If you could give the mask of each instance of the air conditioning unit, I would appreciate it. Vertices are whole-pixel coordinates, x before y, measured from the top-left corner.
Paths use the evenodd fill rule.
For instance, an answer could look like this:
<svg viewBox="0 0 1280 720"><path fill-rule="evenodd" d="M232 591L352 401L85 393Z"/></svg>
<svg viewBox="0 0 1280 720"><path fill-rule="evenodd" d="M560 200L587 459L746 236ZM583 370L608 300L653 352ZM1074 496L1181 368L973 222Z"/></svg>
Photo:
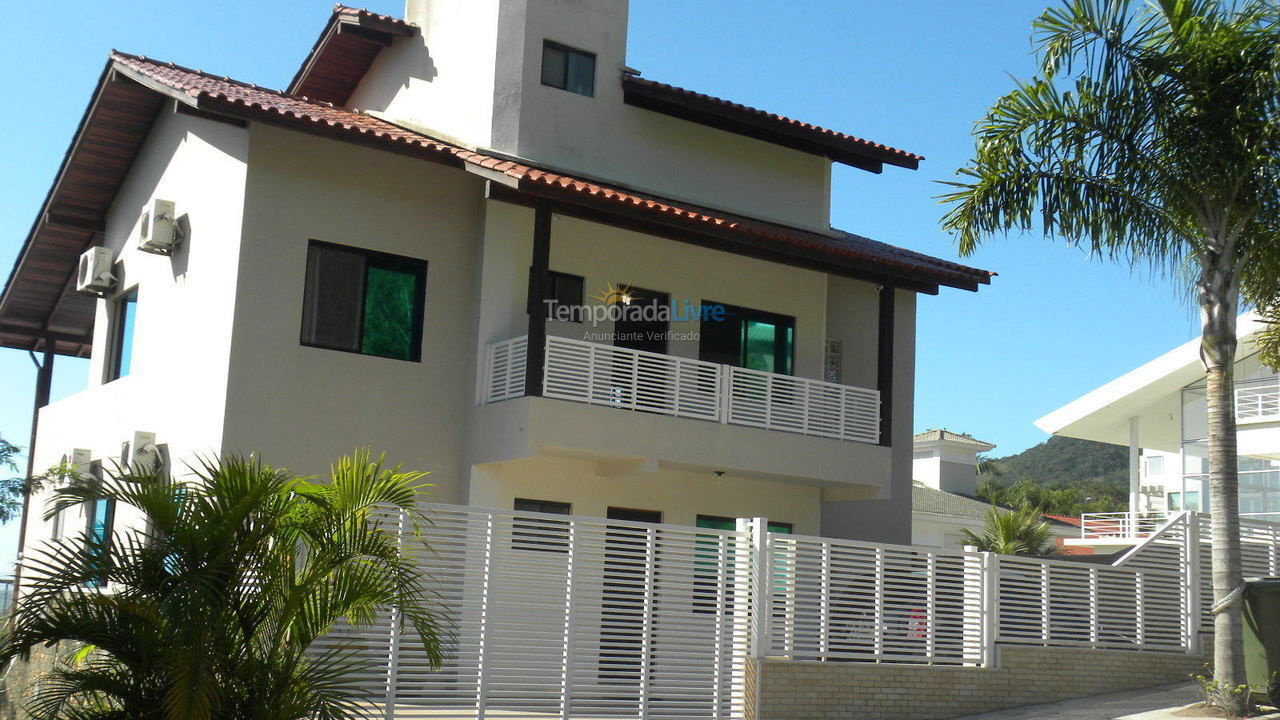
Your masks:
<svg viewBox="0 0 1280 720"><path fill-rule="evenodd" d="M177 219L174 201L155 199L151 210L143 213L139 250L157 255L171 255L182 240L182 232Z"/></svg>
<svg viewBox="0 0 1280 720"><path fill-rule="evenodd" d="M111 289L116 279L112 272L112 253L109 248L98 246L85 251L80 257L78 267L76 287L77 291L84 293L101 294Z"/></svg>
<svg viewBox="0 0 1280 720"><path fill-rule="evenodd" d="M126 462L127 467L144 472L156 470L160 468L162 457L159 449L156 445L156 433L136 431L133 436Z"/></svg>
<svg viewBox="0 0 1280 720"><path fill-rule="evenodd" d="M91 473L92 459L92 455L91 450L84 448L75 448L68 453L66 462L70 469L82 477L86 477Z"/></svg>

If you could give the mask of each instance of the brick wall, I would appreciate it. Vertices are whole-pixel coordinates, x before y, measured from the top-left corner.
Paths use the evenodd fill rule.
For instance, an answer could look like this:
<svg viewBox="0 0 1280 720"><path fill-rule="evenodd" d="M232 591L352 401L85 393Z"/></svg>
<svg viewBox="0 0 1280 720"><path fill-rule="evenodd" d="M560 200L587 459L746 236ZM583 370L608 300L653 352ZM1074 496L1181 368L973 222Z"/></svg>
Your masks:
<svg viewBox="0 0 1280 720"><path fill-rule="evenodd" d="M999 647L995 668L957 668L910 665L772 660L753 661L748 668L748 687L760 686L758 702L750 702L748 718L766 720L938 720L1000 709L1161 685L1186 680L1189 674L1204 669L1205 658L1184 654L1038 647L1009 645Z"/></svg>

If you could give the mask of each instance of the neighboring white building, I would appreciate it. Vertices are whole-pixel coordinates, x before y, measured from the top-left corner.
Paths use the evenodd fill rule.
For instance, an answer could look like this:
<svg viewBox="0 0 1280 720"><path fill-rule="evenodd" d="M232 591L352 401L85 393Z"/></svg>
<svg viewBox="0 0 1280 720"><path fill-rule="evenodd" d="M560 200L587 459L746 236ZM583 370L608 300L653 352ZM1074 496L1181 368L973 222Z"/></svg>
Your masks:
<svg viewBox="0 0 1280 720"><path fill-rule="evenodd" d="M997 446L978 440L966 434L949 431L945 429L935 429L914 435L913 480L932 488L975 498L977 494L977 454L988 452Z"/></svg>
<svg viewBox="0 0 1280 720"><path fill-rule="evenodd" d="M798 533L909 542L916 296L947 286L974 291L992 275L829 227L832 162L879 173L886 164L914 170L922 157L642 78L626 67L627 2L409 0L404 21L338 6L288 90L279 92L141 57L114 52L0 301L0 345L45 353L37 406L45 404L53 355L90 357L88 389L40 409L33 457L37 470L67 459L89 466L158 455L175 467L199 453L252 452L298 473L320 473L337 454L367 444L411 468L431 471L436 502L710 526L759 515ZM24 520L28 544L86 521L79 516L48 524L34 511ZM77 261L91 248L104 248L101 268L77 279ZM99 296L77 292L79 280L103 280ZM112 522L110 507L89 523L100 532ZM176 227L180 242L171 249L163 240Z"/></svg>
<svg viewBox="0 0 1280 720"><path fill-rule="evenodd" d="M935 429L916 434L914 440L912 503L912 544L956 550L966 546L964 529L981 535L992 504L977 498L977 455L994 449L996 445L979 440L967 434L941 429ZM1056 539L1078 536L1077 528L1054 516L1044 516Z"/></svg>
<svg viewBox="0 0 1280 720"><path fill-rule="evenodd" d="M1038 427L1053 434L1129 446L1130 454L1131 508L1142 513L1187 510L1208 511L1207 480L1208 469L1207 408L1205 397L1205 373L1199 355L1201 341L1197 338L1110 382L1036 421ZM1238 318L1238 346L1235 369L1241 517L1273 522L1280 521L1280 376L1260 363L1254 341L1263 324L1248 313Z"/></svg>

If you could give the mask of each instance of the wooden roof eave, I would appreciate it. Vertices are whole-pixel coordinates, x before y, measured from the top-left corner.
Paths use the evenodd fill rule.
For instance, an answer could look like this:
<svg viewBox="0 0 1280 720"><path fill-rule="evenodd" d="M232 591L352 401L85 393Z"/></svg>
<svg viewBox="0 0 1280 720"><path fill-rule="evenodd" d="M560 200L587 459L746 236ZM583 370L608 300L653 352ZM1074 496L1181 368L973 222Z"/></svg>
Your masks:
<svg viewBox="0 0 1280 720"><path fill-rule="evenodd" d="M94 299L74 293L74 277L77 257L100 238L107 210L119 186L118 180L102 181L102 173L123 179L164 100L115 63L108 61L26 239L0 296L0 346L37 351L49 346L59 355L87 356L91 349ZM118 152L107 156L107 168L90 168L105 146ZM129 117L127 122L98 123L104 113Z"/></svg>

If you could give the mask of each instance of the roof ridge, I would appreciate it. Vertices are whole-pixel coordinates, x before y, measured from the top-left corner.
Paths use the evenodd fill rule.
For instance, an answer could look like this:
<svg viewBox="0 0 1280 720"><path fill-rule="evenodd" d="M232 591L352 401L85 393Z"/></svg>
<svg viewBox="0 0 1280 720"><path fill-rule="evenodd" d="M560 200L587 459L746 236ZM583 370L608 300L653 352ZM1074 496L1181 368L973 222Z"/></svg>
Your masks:
<svg viewBox="0 0 1280 720"><path fill-rule="evenodd" d="M162 61L142 55L138 55L114 49L110 53L113 60L122 59L134 60L154 65L160 65L197 75L207 79L219 81L294 100L299 100L322 107L334 107L331 103L315 100L302 96L292 95L280 90L269 88L233 78L226 75L217 75L203 70L181 65L171 61ZM162 78L154 78L171 87L177 87ZM200 94L209 92L201 89Z"/></svg>

